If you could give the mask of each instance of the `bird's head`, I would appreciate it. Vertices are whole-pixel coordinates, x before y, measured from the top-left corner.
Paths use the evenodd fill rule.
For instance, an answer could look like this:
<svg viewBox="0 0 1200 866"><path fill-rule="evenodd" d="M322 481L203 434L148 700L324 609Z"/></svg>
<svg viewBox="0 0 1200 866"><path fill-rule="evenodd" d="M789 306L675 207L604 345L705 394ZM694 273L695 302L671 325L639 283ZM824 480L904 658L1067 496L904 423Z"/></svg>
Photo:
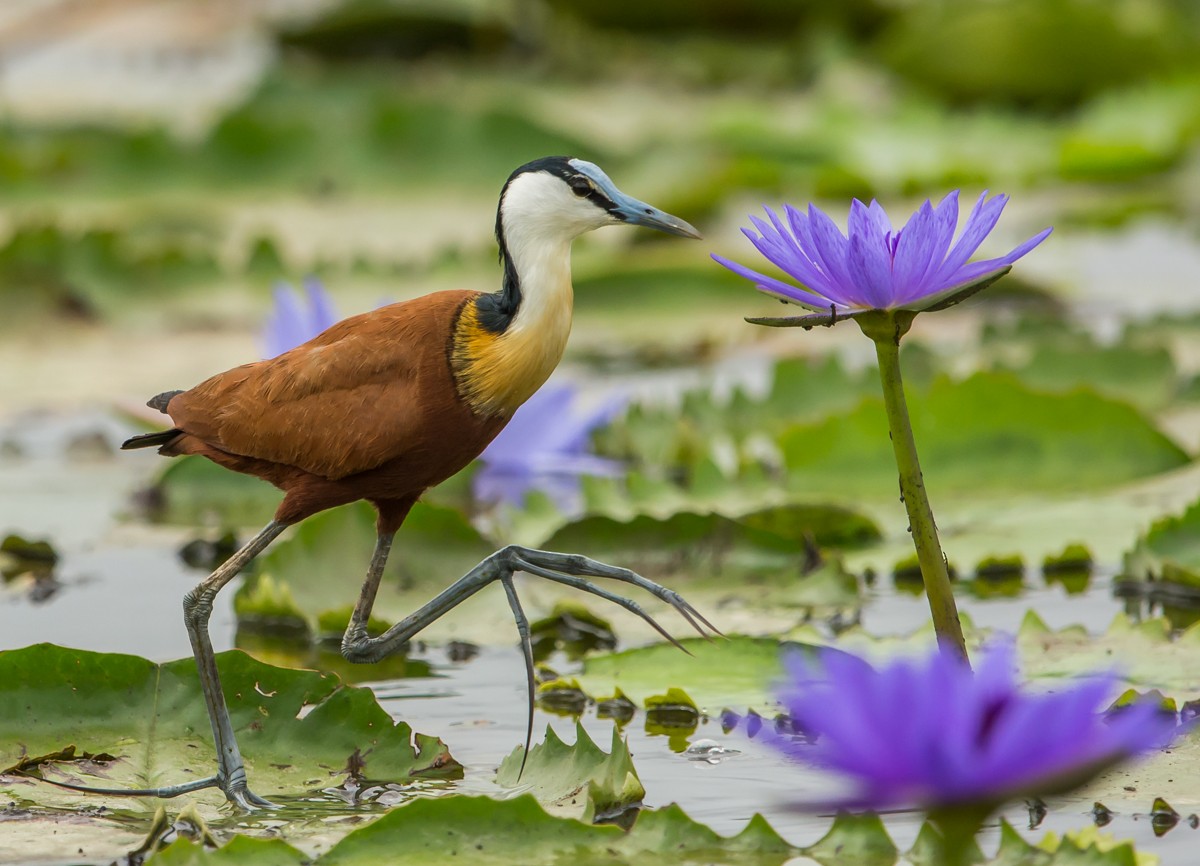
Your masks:
<svg viewBox="0 0 1200 866"><path fill-rule="evenodd" d="M502 243L505 236L515 231L531 233L543 238L561 238L568 241L588 231L608 225L624 224L639 225L687 238L701 238L699 232L687 222L621 192L603 170L591 162L569 157L546 157L523 165L514 171L503 188L497 215L497 234Z"/></svg>

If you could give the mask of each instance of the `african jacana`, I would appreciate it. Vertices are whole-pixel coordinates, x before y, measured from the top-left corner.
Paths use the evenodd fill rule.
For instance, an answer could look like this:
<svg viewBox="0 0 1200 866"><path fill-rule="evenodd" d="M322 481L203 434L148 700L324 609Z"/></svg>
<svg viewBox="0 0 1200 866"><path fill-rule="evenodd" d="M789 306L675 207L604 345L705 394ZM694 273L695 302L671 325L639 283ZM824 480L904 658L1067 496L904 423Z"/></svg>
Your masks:
<svg viewBox="0 0 1200 866"><path fill-rule="evenodd" d="M398 650L416 633L492 581L501 582L516 621L526 664L532 731L533 667L528 625L514 588L512 574L521 571L589 592L641 616L670 641L672 637L635 603L592 584L585 577L608 578L634 584L673 606L701 634L712 625L677 594L630 571L579 556L508 546L492 555L414 613L373 639L365 631L394 535L420 494L467 466L503 428L517 408L543 384L562 358L572 320L571 242L582 233L610 224L642 225L684 237L700 237L690 224L621 193L598 166L579 159L552 157L533 161L515 170L502 188L495 227L504 278L499 292L442 291L343 320L306 343L275 358L233 368L188 390L162 393L148 403L171 417L172 429L130 438L122 448L158 447L163 455L199 454L224 467L266 479L286 493L271 523L184 597L184 614L212 725L219 763L215 776L177 786L108 792L167 797L214 786L242 808L271 805L251 792L218 677L208 627L214 596L285 528L325 509L366 498L377 510L377 542L356 607L342 641L342 655L354 662L372 662Z"/></svg>

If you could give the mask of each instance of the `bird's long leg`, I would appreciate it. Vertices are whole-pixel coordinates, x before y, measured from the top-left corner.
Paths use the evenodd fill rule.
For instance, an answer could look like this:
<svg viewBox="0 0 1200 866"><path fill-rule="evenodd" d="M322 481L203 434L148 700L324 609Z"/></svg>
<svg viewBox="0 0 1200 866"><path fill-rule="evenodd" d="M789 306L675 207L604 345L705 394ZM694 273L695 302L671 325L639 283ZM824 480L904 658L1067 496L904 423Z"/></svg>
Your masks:
<svg viewBox="0 0 1200 866"><path fill-rule="evenodd" d="M270 802L249 791L243 762L226 705L208 629L214 599L219 591L286 528L286 524L273 521L183 598L185 624L189 634L212 727L218 760L217 784L231 801L246 810L259 806L273 806Z"/></svg>
<svg viewBox="0 0 1200 866"><path fill-rule="evenodd" d="M184 615L214 736L218 763L217 773L212 776L178 785L139 789L90 787L42 779L51 784L72 790L111 796L137 796L169 798L211 787L219 787L230 801L247 810L273 804L248 790L245 770L224 698L208 629L214 599L218 592L286 528L286 524L273 521L183 598Z"/></svg>
<svg viewBox="0 0 1200 866"><path fill-rule="evenodd" d="M368 628L369 619L394 538L394 532L382 532L377 535L377 540L364 583L342 640L342 653L350 661L366 661L354 657L356 647L365 641L369 641Z"/></svg>
<svg viewBox="0 0 1200 866"><path fill-rule="evenodd" d="M664 628L634 602L593 585L584 578L595 577L618 580L641 588L675 608L698 633L707 638L706 628L716 634L721 634L712 624L678 594L627 569L615 567L585 557L514 546L507 546L486 559L419 609L377 637L368 637L366 625L393 537L381 535L355 611L342 643L342 653L349 661L364 663L374 662L400 649L409 639L450 610L494 581L502 582L520 634L531 704L527 729L526 754L531 737L534 684L534 666L528 625L512 582L513 573L522 571L594 594L638 615L672 643L684 649Z"/></svg>

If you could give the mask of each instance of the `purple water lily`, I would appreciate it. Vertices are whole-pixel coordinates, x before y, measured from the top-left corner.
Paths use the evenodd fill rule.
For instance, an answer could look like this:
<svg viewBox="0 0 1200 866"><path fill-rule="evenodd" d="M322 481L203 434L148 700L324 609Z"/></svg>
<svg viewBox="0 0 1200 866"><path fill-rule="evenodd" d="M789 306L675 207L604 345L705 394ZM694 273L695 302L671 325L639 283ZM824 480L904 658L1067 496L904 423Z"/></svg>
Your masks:
<svg viewBox="0 0 1200 866"><path fill-rule="evenodd" d="M591 432L611 419L624 404L624 398L615 397L580 407L575 388L552 382L546 384L525 403L481 456L484 465L472 480L474 498L479 502L521 505L529 492L536 489L545 493L561 511L576 511L580 503L580 475L615 476L623 471L619 462L589 454Z"/></svg>
<svg viewBox="0 0 1200 866"><path fill-rule="evenodd" d="M304 297L289 283L278 283L273 290L274 306L265 324L262 335L264 358L273 358L305 342L340 320L330 298L319 280L314 277L308 277L303 281Z"/></svg>
<svg viewBox="0 0 1200 866"><path fill-rule="evenodd" d="M989 199L985 190L975 205L957 242L952 243L958 219L958 190L954 190L935 207L927 200L900 230L894 230L884 209L874 200L868 205L853 199L849 212L848 235L844 235L830 217L810 203L806 213L785 205L785 220L769 208L764 208L770 221L749 217L759 233L743 228L743 233L766 258L800 283L796 286L758 272L717 254L711 256L726 268L754 282L761 291L820 313L842 314L853 311L899 309L926 310L993 275L999 275L1051 234L1050 227L1036 234L1005 255L981 261L967 262L995 226L1008 198L1001 194Z"/></svg>
<svg viewBox="0 0 1200 866"><path fill-rule="evenodd" d="M1013 647L1004 642L984 653L975 673L947 652L935 651L924 659L899 659L877 670L854 655L825 651L817 663L798 653L785 659L787 679L779 697L796 728L817 739L813 744L763 728L757 733L791 757L848 777L857 789L844 806L875 809L916 805L932 811L973 805L994 806L1013 798L1066 791L1125 758L1166 745L1176 728L1174 715L1162 713L1153 700L1134 704L1105 719L1100 713L1115 684L1113 676L1099 676L1061 686L1052 692L1022 691L1017 682Z"/></svg>

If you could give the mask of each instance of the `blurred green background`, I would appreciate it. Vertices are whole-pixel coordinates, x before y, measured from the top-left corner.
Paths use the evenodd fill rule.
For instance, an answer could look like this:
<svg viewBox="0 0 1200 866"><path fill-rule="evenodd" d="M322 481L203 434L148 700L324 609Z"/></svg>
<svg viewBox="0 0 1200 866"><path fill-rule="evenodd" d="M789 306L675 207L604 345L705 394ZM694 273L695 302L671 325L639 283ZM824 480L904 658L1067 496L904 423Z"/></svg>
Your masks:
<svg viewBox="0 0 1200 866"><path fill-rule="evenodd" d="M563 0L270 0L197 3L180 0L11 0L0 18L0 413L181 387L259 351L253 342L275 281L315 274L326 282L343 314L443 287L493 288L498 282L491 235L497 191L512 167L543 154L567 153L599 162L624 189L700 226L708 240L692 245L635 232L604 232L577 245L578 320L571 361L685 362L780 338L743 325L739 317L779 310L706 259L710 249L749 258L737 228L763 203L818 201L843 214L848 196L878 197L895 210L960 185L968 201L986 186L1015 196L995 239L996 248L1051 223L1059 232L1009 283L1009 293L1067 303L1096 319L1198 305L1186 292L1200 255L1195 233L1200 187L1200 12L1190 0L768 0L747 4L706 0L579 2Z"/></svg>

